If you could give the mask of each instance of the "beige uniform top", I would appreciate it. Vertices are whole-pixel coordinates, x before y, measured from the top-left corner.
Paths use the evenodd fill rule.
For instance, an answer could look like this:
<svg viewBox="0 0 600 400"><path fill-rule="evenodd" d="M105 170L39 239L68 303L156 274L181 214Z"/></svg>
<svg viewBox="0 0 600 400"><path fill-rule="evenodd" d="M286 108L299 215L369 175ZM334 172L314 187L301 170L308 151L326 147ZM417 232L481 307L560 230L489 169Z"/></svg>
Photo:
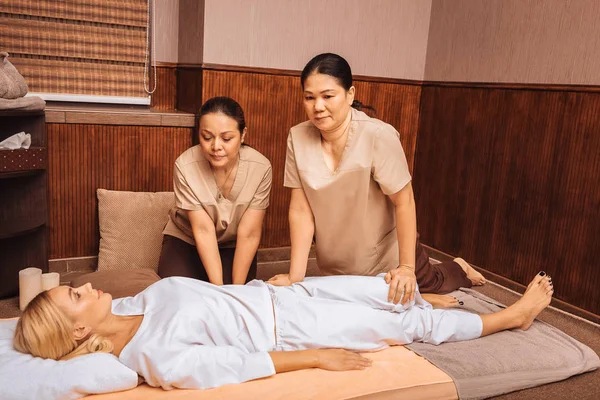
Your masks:
<svg viewBox="0 0 600 400"><path fill-rule="evenodd" d="M191 211L204 209L215 224L217 241L221 247L234 247L237 235L238 226L243 215L248 208L261 210L268 208L272 177L272 169L269 160L253 148L246 146L240 147L240 159L232 187L228 197L219 198L217 186L209 161L204 158L200 146L194 146L183 153L176 161L174 171L174 187L176 207L170 211L169 220L162 234L174 236L190 244L195 246L195 242L186 210Z"/></svg>
<svg viewBox="0 0 600 400"><path fill-rule="evenodd" d="M376 119L368 117L365 113L352 109L352 118L345 148L337 170L333 172L326 164L322 150L320 133L309 120L292 128L288 136L284 186L303 189L314 214L317 261L320 270L325 274L373 275L390 270L398 265L398 250L394 206L388 196L398 192L408 184L411 179L405 155L397 131L390 125Z"/></svg>

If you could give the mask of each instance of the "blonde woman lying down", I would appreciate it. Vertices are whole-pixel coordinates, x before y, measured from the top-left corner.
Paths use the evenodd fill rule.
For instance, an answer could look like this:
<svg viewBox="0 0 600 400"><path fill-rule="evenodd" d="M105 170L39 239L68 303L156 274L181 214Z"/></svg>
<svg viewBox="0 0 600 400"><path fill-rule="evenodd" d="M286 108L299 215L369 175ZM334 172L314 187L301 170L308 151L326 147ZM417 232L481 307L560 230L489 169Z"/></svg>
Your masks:
<svg viewBox="0 0 600 400"><path fill-rule="evenodd" d="M179 277L163 279L136 296L113 301L111 296L86 284L77 288L62 286L40 294L26 308L17 326L14 342L16 350L40 357L58 360L71 358L91 352L109 352L119 357L120 361L135 371L151 385L165 388L208 388L266 377L276 373L311 368L334 370L365 369L371 361L355 352L380 350L392 345L406 344L416 341L437 344L449 341L469 340L513 328L528 329L537 315L550 303L553 292L552 280L541 271L532 281L523 297L513 305L497 313L478 315L462 311L433 309L417 292L414 301L403 306L388 299L388 286L382 277L338 276L311 278L287 287L276 287L260 281L253 281L244 286L234 285L217 286L197 280Z"/></svg>

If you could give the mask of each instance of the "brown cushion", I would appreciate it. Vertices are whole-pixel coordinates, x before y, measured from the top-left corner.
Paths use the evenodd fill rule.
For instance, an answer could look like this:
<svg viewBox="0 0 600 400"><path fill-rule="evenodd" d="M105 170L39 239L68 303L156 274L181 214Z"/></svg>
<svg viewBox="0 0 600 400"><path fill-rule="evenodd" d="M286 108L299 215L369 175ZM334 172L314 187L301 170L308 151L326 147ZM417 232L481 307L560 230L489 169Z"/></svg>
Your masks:
<svg viewBox="0 0 600 400"><path fill-rule="evenodd" d="M78 287L87 283L91 283L93 288L101 290L112 295L113 299L124 297L134 296L142 291L150 285L161 279L154 271L146 269L139 269L137 270L109 271L99 271L83 275L76 278L71 281L71 287Z"/></svg>
<svg viewBox="0 0 600 400"><path fill-rule="evenodd" d="M98 258L98 270L150 269L157 272L162 243L162 232L168 220L168 212L175 205L174 192L158 192L154 193L140 192L114 191L97 189L100 236L100 246Z"/></svg>

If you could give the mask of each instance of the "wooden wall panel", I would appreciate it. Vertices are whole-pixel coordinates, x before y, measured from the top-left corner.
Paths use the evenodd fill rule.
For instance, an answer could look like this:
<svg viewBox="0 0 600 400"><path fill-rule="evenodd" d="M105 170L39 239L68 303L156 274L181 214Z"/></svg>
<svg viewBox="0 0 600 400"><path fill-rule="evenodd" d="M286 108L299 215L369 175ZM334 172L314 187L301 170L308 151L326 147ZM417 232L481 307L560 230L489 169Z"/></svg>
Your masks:
<svg viewBox="0 0 600 400"><path fill-rule="evenodd" d="M273 186L271 194L271 202L265 222L262 247L289 246L288 209L290 194L283 186L283 181L287 136L290 128L306 119L302 106L299 77L288 73L274 74L246 71L204 70L202 78L202 102L214 96L229 96L239 102L245 112L248 128L247 142L271 160L273 168ZM356 81L357 98L365 104L371 105L377 110L376 117L392 124L399 130L409 163L412 167L414 157L420 96L420 86L385 82Z"/></svg>
<svg viewBox="0 0 600 400"><path fill-rule="evenodd" d="M96 189L101 188L116 190L145 191L172 191L172 172L175 159L191 145L191 128L122 126L69 124L47 124L48 133L50 210L49 217L50 239L50 259L97 255L99 239L98 232Z"/></svg>
<svg viewBox="0 0 600 400"><path fill-rule="evenodd" d="M413 171L414 163L414 156L417 139L417 135L419 119L419 109L421 93L421 86L387 82L365 81L356 80L354 84L356 88L356 94L355 98L364 104L369 105L375 108L375 113L366 110L372 116L388 123L395 127L400 134L402 143L407 159L410 170Z"/></svg>
<svg viewBox="0 0 600 400"><path fill-rule="evenodd" d="M555 297L600 315L600 270L597 266L600 253L600 94L581 92L434 86L423 87L414 181L418 216L418 226L423 242L447 253L460 256L477 265L525 285L539 270L544 270L554 277Z"/></svg>
<svg viewBox="0 0 600 400"><path fill-rule="evenodd" d="M177 80L176 66L159 66L157 69L157 83L155 92L151 95L151 108L159 110L176 110ZM151 70L152 79L153 81L153 70ZM153 88L153 82L149 87Z"/></svg>
<svg viewBox="0 0 600 400"><path fill-rule="evenodd" d="M197 66L178 66L177 71L177 109L183 111L189 112L194 114L198 112L202 104L202 77L203 75L201 67Z"/></svg>

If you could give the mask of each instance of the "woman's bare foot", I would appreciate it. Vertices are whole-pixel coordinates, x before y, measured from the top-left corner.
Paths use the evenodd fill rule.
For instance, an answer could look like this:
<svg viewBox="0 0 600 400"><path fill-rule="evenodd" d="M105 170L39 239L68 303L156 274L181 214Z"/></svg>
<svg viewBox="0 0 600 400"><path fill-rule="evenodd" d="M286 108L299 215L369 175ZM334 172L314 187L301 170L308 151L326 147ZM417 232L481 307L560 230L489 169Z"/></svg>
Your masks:
<svg viewBox="0 0 600 400"><path fill-rule="evenodd" d="M433 306L434 309L443 309L447 308L456 307L463 304L453 297L447 295L443 295L428 293L424 294L421 294L422 298Z"/></svg>
<svg viewBox="0 0 600 400"><path fill-rule="evenodd" d="M510 307L519 317L520 325L517 327L523 330L529 329L536 317L550 304L553 293L553 286L549 276L541 276L538 274L529 285L522 298Z"/></svg>
<svg viewBox="0 0 600 400"><path fill-rule="evenodd" d="M528 292L532 285L537 284L539 280L535 278L542 277L546 277L550 282L551 284L552 280L551 277L548 275L547 275L545 271L541 271L528 285L525 291L526 294Z"/></svg>
<svg viewBox="0 0 600 400"><path fill-rule="evenodd" d="M460 258L455 258L453 261L457 263L463 270L467 274L467 278L471 281L473 285L480 286L486 283L486 281L482 274L478 272L467 263L464 259Z"/></svg>

